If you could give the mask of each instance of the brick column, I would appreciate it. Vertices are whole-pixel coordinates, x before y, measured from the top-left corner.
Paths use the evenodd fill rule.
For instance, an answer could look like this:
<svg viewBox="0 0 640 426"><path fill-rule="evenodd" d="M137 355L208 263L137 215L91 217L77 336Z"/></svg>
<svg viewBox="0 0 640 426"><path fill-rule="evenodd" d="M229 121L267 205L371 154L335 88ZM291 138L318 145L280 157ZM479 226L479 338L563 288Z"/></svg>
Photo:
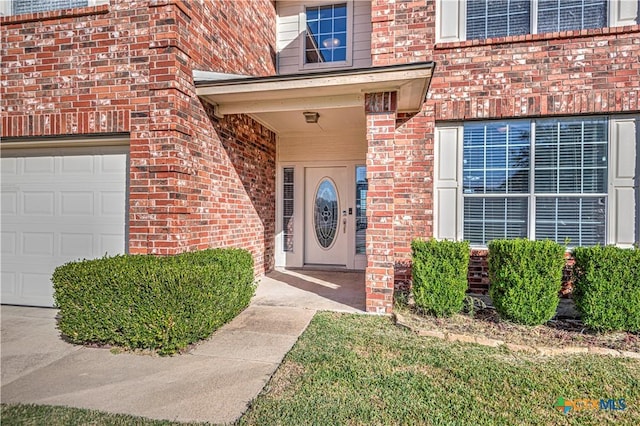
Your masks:
<svg viewBox="0 0 640 426"><path fill-rule="evenodd" d="M365 99L365 110L367 121L367 177L368 181L367 212L366 252L367 256L366 279L366 311L376 313L391 313L393 304L394 276L394 229L393 225L394 207L394 148L396 117L396 92L366 94Z"/></svg>

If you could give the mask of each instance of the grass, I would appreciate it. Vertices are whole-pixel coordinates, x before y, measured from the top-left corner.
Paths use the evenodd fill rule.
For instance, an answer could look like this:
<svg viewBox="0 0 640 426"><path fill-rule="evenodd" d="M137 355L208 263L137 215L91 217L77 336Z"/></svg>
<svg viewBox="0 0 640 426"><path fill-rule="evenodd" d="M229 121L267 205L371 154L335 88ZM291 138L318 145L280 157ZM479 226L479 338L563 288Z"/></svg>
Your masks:
<svg viewBox="0 0 640 426"><path fill-rule="evenodd" d="M56 406L24 404L6 405L2 404L1 425L42 426L95 425L124 426L165 426L184 425L181 423L166 421L160 421L126 415L105 413L99 411Z"/></svg>
<svg viewBox="0 0 640 426"><path fill-rule="evenodd" d="M592 355L579 355L567 357L541 357L514 353L502 348L491 348L418 337L393 325L391 319L384 317L330 313L318 313L274 376L238 423L244 425L339 425L423 424L428 425L607 425L640 425L640 361ZM91 424L96 425L175 425L170 422L158 422L139 418L59 407L19 405L2 407L2 425L41 425ZM585 410L564 415L552 407L559 396L564 398L625 399L627 409L623 411Z"/></svg>
<svg viewBox="0 0 640 426"><path fill-rule="evenodd" d="M453 344L430 338L421 338L393 326L389 318L328 313L319 313L287 357L281 367L241 421L242 424L386 424L471 425L640 424L640 361L590 355L546 358L512 353L502 348L497 349L465 344ZM559 396L569 399L588 398L624 398L628 407L625 411L585 411L562 414L552 407Z"/></svg>

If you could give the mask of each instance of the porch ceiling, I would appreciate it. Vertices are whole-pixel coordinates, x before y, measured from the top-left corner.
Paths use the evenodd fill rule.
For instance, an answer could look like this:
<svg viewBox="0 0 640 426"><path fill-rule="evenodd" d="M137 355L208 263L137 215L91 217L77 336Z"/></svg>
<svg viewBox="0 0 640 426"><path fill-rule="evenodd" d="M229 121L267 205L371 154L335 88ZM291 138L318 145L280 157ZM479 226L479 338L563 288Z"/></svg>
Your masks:
<svg viewBox="0 0 640 426"><path fill-rule="evenodd" d="M194 72L197 95L215 107L217 115L223 116L227 114L249 114L279 133L300 133L318 131L318 127L323 131L338 131L348 128L365 128L364 103L364 94L369 93L387 91L398 91L398 112L415 112L420 110L424 101L434 66L433 62L371 68L260 77L243 77L199 71ZM303 111L318 111L320 118L317 125L309 125L304 121Z"/></svg>

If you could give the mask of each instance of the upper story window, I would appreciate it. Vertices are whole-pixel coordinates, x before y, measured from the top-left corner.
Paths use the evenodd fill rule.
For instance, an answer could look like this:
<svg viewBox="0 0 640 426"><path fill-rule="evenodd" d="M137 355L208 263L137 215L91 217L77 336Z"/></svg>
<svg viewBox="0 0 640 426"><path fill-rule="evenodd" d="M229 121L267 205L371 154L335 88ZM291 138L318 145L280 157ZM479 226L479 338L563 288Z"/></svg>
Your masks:
<svg viewBox="0 0 640 426"><path fill-rule="evenodd" d="M85 7L89 5L89 0L12 0L11 13L14 15L47 11L81 7Z"/></svg>
<svg viewBox="0 0 640 426"><path fill-rule="evenodd" d="M638 0L539 0L535 1L525 0L437 0L437 41L458 41L522 35L620 26L637 24Z"/></svg>
<svg viewBox="0 0 640 426"><path fill-rule="evenodd" d="M0 16L5 16L26 14L67 9L80 8L91 6L97 6L109 3L110 0L0 0Z"/></svg>
<svg viewBox="0 0 640 426"><path fill-rule="evenodd" d="M284 74L333 69L360 68L370 67L372 63L371 51L372 23L372 1L356 0L287 0L276 2L277 21L276 42L278 73Z"/></svg>
<svg viewBox="0 0 640 426"><path fill-rule="evenodd" d="M467 39L483 39L487 38L559 31L605 27L607 22L607 0L540 0L534 3L527 0L470 0L467 2L466 27ZM538 19L531 19L534 15Z"/></svg>
<svg viewBox="0 0 640 426"><path fill-rule="evenodd" d="M305 63L345 62L347 58L347 3L336 4L312 7L306 7L306 30L304 54Z"/></svg>
<svg viewBox="0 0 640 426"><path fill-rule="evenodd" d="M580 0L576 1L558 0L538 0L537 21L537 32L540 33L579 29L602 28L607 26L607 0Z"/></svg>
<svg viewBox="0 0 640 426"><path fill-rule="evenodd" d="M528 0L501 0L497 1L477 0L472 0L467 3L467 12L466 27L467 39L481 39L504 36L520 35L530 33L530 14L531 2Z"/></svg>

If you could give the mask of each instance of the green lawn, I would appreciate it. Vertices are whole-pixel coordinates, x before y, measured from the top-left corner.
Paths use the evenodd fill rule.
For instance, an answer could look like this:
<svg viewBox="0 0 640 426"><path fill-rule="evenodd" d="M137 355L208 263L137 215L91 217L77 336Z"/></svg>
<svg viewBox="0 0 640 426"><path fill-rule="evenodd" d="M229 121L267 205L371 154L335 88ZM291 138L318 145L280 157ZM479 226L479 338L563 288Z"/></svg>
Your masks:
<svg viewBox="0 0 640 426"><path fill-rule="evenodd" d="M421 338L395 326L388 317L319 313L314 319L265 389L239 423L263 425L409 424L460 425L562 425L640 424L640 361L589 355L547 358L513 353L506 350L463 344L454 344L428 338ZM176 424L67 408L19 405L2 407L2 425L42 425L92 424L97 425L171 425ZM557 398L625 399L627 407L624 411L585 410L564 415L552 407Z"/></svg>
<svg viewBox="0 0 640 426"><path fill-rule="evenodd" d="M184 425L181 423L166 421L159 421L131 416L105 413L93 410L88 410L56 406L36 405L3 405L2 406L1 424L4 426L14 425L27 426L60 426L93 425L126 426L165 426Z"/></svg>
<svg viewBox="0 0 640 426"><path fill-rule="evenodd" d="M394 326L389 318L381 317L319 313L287 357L278 372L242 420L242 424L429 424L438 425L621 424L640 425L640 361L596 356L579 356L546 358L512 353L505 349L497 349L466 344L453 344L430 338L421 338ZM619 412L593 411L574 412L564 415L552 407L558 397L571 398L624 398L628 408Z"/></svg>

